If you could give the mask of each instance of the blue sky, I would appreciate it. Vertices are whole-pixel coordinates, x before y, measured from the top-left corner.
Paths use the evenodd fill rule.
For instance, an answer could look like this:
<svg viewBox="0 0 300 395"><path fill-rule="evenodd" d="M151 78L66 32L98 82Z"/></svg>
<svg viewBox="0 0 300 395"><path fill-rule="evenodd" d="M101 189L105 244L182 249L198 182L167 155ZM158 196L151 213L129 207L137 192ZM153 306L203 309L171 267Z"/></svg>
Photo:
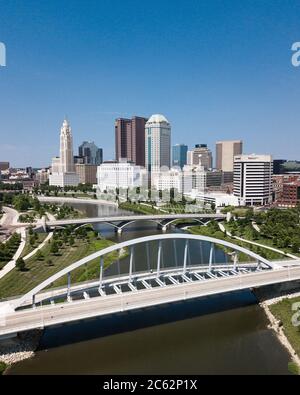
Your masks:
<svg viewBox="0 0 300 395"><path fill-rule="evenodd" d="M0 0L0 41L5 43L7 50L7 67L0 67L0 160L10 160L13 166L48 166L52 156L58 155L60 126L66 113L72 126L74 139L74 152L83 140L92 140L104 149L104 159L114 158L114 118L122 116L127 117L133 115L149 116L154 113L163 113L172 124L172 143L186 143L191 147L197 143L208 143L214 153L216 140L242 138L244 142L245 152L270 153L275 157L300 158L300 126L299 117L300 95L300 69L291 65L291 44L300 40L300 0L245 0L241 1L227 0L50 0Z"/></svg>

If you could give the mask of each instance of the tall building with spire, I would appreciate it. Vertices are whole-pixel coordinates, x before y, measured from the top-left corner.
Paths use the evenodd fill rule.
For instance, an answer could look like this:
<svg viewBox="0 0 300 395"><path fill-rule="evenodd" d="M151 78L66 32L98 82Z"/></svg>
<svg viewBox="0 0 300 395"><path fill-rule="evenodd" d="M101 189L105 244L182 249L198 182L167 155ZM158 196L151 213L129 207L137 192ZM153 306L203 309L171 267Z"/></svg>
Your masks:
<svg viewBox="0 0 300 395"><path fill-rule="evenodd" d="M73 151L73 141L71 128L67 120L65 119L61 128L60 137L60 156L52 159L51 173L49 177L49 184L52 185L61 187L70 186L77 186L79 183L79 177L75 170Z"/></svg>

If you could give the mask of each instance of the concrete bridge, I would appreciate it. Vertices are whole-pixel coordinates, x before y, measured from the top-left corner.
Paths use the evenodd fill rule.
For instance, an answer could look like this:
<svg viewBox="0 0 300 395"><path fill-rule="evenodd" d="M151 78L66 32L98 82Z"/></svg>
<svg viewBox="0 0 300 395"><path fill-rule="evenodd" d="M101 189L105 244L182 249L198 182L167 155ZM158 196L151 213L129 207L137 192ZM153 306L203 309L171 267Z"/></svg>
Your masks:
<svg viewBox="0 0 300 395"><path fill-rule="evenodd" d="M221 293L291 281L300 279L300 260L271 262L247 249L223 240L215 239L210 237L184 234L168 234L144 237L120 243L106 248L76 262L55 274L21 297L7 302L0 303L0 336L11 336L19 332L36 328L41 328L73 321L156 305ZM106 275L105 266L105 256L114 252L124 252L124 248L129 252L128 269L115 275ZM98 278L84 283L71 285L71 273L92 261L99 258L99 269ZM232 252L232 262L220 264L214 261L214 251L216 245L225 247ZM135 271L135 249L142 244L145 249L145 271ZM209 257L207 262L200 262L200 257L203 253L202 248L204 243L209 243ZM166 243L170 243L173 248L173 254L168 253L168 262L164 262L163 250ZM50 286L62 277L66 277L66 285L59 288L49 289ZM238 263L238 255L239 251L249 256L249 263ZM193 244L193 252L197 247L199 252L191 259L190 251ZM118 260L112 264L121 267L125 262ZM178 249L178 242L184 248ZM156 249L151 243L156 242Z"/></svg>
<svg viewBox="0 0 300 395"><path fill-rule="evenodd" d="M156 224L160 229L165 230L172 224L178 220L193 221L204 224L211 220L224 220L229 218L229 216L225 214L200 214L196 213L194 214L166 214L144 215L133 215L123 216L101 217L68 219L49 221L44 218L41 222L34 224L37 228L41 228L45 231L50 228L65 227L63 226L72 225L83 226L87 224L107 224L111 226L119 233L121 233L128 226L134 223L142 221L148 221Z"/></svg>

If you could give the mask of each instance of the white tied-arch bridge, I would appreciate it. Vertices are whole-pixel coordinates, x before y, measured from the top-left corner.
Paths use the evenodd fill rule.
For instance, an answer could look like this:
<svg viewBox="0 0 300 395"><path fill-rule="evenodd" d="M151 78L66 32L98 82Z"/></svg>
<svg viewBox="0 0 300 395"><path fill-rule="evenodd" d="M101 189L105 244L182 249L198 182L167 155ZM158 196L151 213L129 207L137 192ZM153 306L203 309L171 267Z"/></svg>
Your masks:
<svg viewBox="0 0 300 395"><path fill-rule="evenodd" d="M300 279L300 260L272 262L245 248L227 241L200 235L177 233L171 234L149 236L127 241L108 247L75 262L47 279L23 296L0 304L0 336L11 335L22 331L100 316L128 310L200 297ZM91 262L95 263L96 258L99 263L98 278L87 282L76 284L71 284L71 274L78 269L86 266ZM125 250L129 253L125 263L118 258L111 266L118 266L117 274L111 275L109 270L105 270L105 256L114 253L121 257ZM229 263L215 263L215 245L226 247L232 256ZM135 252L137 247L142 245L144 249L143 259L145 270L135 271ZM66 285L59 288L48 288L62 278L66 278ZM249 262L238 263L238 252L249 256ZM209 243L209 257L203 261L203 245ZM168 258L164 257L164 248L168 242ZM191 260L191 249L194 255ZM177 248L180 242L182 248Z"/></svg>

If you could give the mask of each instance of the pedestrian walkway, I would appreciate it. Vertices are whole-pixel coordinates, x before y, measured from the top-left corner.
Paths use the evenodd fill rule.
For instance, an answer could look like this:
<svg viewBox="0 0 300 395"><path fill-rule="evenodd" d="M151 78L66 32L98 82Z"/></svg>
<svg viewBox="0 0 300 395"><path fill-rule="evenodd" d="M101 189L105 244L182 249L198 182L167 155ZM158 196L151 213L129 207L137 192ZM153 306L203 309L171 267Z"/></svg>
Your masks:
<svg viewBox="0 0 300 395"><path fill-rule="evenodd" d="M252 241L236 236L232 236L232 235L225 227L222 223L219 223L219 227L222 232L226 233L228 236L243 242L260 247L264 248L283 255L288 257L292 259L299 260L299 257L295 255L289 253L285 253L284 251L277 249L273 247L262 244Z"/></svg>

